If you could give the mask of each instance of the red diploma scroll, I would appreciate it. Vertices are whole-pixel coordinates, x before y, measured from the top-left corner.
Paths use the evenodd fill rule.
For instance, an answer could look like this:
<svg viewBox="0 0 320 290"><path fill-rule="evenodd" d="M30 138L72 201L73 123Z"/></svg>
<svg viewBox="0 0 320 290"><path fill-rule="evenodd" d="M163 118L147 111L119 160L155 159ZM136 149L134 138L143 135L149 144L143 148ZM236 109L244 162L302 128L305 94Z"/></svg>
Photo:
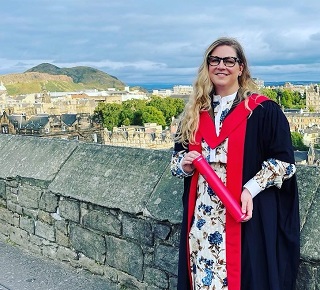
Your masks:
<svg viewBox="0 0 320 290"><path fill-rule="evenodd" d="M203 157L202 154L192 162L195 167L208 183L212 190L214 191L226 208L227 210L237 222L241 222L246 216L246 214L242 213L239 203L235 199L231 194L227 188L208 163Z"/></svg>

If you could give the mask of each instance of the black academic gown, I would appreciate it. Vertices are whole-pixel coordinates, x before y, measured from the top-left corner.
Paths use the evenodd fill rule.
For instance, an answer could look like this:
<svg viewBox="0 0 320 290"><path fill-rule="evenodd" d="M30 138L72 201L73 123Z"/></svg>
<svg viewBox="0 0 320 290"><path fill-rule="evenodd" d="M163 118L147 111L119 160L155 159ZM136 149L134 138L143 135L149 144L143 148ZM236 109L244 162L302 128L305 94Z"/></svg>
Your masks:
<svg viewBox="0 0 320 290"><path fill-rule="evenodd" d="M242 224L241 290L295 290L295 283L299 262L300 253L299 220L299 208L296 175L283 182L281 189L272 186L259 193L253 200L253 216L251 220ZM261 169L262 162L270 158L274 158L294 165L294 158L289 127L286 117L277 104L272 101L265 101L253 111L247 122L243 166L243 185ZM179 257L178 282L177 290L192 290L190 286L187 265L188 254L186 250L187 232L187 212L192 209L187 209L191 177L187 177L184 181L183 208L183 216ZM175 146L176 152L184 149L178 142Z"/></svg>

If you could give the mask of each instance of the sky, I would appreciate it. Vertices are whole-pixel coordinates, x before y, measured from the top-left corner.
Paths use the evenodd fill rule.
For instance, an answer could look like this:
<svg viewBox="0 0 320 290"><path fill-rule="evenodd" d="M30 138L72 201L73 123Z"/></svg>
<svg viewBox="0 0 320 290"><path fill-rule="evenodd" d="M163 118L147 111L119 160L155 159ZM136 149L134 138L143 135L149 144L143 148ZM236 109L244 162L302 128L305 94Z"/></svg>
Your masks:
<svg viewBox="0 0 320 290"><path fill-rule="evenodd" d="M235 37L242 45L246 54L252 76L268 82L295 81L320 81L320 0L297 0L225 0L221 1L207 0L56 0L12 0L1 3L0 12L0 74L22 73L31 68L42 63L50 63L59 67L89 66L98 69L116 77L128 85L151 84L181 84L188 85L193 83L207 47L220 36Z"/></svg>

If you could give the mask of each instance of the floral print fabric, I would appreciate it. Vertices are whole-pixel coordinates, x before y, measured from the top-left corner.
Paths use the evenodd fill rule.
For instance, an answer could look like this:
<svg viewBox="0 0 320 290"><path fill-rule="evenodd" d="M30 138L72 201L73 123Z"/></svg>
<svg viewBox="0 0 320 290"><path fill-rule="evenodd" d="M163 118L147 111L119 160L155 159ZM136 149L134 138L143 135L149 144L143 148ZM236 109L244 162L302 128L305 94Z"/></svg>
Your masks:
<svg viewBox="0 0 320 290"><path fill-rule="evenodd" d="M226 257L225 234L225 224L226 220L225 211L225 207L205 180L200 174L197 189L197 198L194 213L194 218L189 235L190 261L193 284L193 289L227 289ZM219 162L210 163L224 183L226 179L226 164ZM203 153L210 152L206 143L202 141ZM216 150L220 152L224 152L224 150ZM219 159L219 154L217 154L217 159Z"/></svg>

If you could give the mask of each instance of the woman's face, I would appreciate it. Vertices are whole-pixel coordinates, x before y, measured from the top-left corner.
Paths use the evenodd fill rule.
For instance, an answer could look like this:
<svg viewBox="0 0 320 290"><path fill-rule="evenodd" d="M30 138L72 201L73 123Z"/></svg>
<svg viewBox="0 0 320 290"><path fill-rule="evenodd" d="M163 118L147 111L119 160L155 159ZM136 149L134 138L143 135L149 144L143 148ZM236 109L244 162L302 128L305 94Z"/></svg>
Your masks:
<svg viewBox="0 0 320 290"><path fill-rule="evenodd" d="M209 74L211 82L214 84L215 89L215 93L221 96L226 96L236 92L239 88L238 78L242 73L243 65L238 62L236 52L234 48L226 45L216 47L209 56L208 69ZM224 60L219 60L219 58L224 58ZM232 57L229 59L227 58Z"/></svg>

